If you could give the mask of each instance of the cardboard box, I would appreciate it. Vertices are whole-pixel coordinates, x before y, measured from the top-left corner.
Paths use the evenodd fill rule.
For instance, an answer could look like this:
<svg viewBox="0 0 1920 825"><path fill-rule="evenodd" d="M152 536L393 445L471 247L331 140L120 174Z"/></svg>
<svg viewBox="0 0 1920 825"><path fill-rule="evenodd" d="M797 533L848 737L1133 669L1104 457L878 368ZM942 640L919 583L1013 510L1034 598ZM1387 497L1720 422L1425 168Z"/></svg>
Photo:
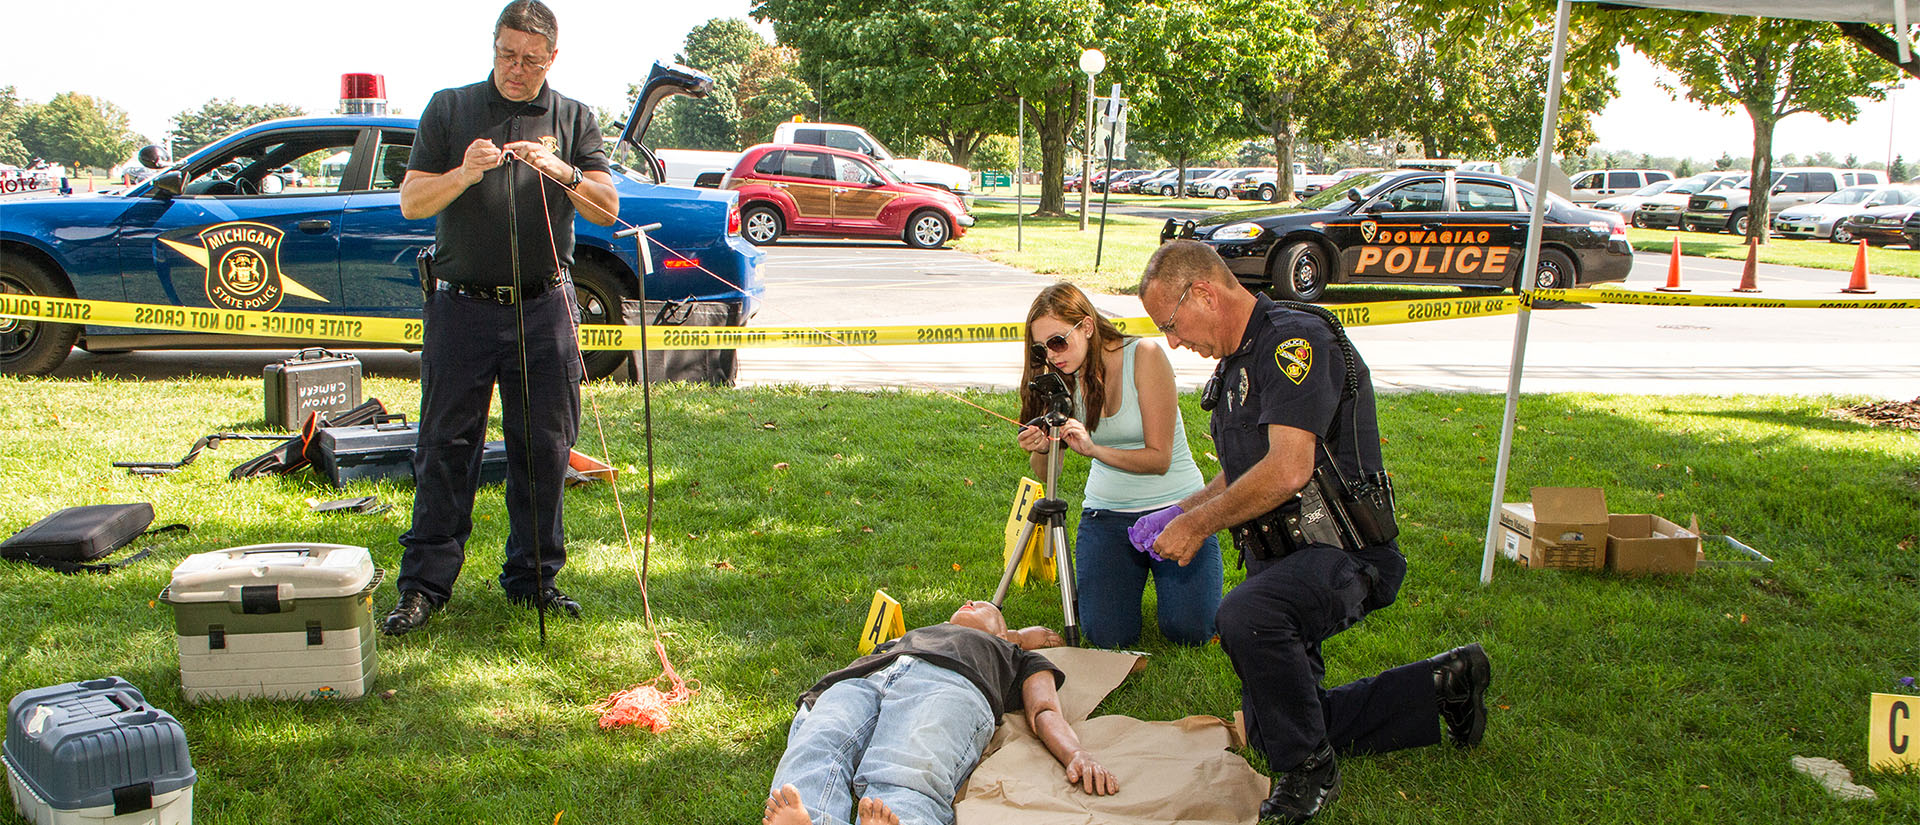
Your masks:
<svg viewBox="0 0 1920 825"><path fill-rule="evenodd" d="M1609 518L1606 566L1610 569L1632 574L1693 574L1702 553L1701 540L1696 533L1659 516L1650 514L1611 514Z"/></svg>
<svg viewBox="0 0 1920 825"><path fill-rule="evenodd" d="M1607 554L1609 520L1603 491L1597 488L1566 488L1536 487L1531 490L1531 502L1504 503L1500 517L1503 554L1528 568L1597 569L1604 566Z"/></svg>

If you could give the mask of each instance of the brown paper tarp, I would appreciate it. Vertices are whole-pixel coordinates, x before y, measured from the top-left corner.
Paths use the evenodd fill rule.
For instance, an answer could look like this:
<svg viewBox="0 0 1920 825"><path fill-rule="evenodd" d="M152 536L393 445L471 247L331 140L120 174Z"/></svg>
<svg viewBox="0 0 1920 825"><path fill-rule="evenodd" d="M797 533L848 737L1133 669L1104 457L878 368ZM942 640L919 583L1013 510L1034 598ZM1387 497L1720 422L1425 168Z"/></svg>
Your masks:
<svg viewBox="0 0 1920 825"><path fill-rule="evenodd" d="M1270 782L1228 748L1236 744L1233 727L1215 716L1192 716L1172 722L1149 722L1115 714L1088 719L1094 707L1126 677L1139 657L1129 654L1071 648L1040 650L1068 675L1061 692L1063 710L1084 744L1119 780L1121 792L1105 797L1089 795L1066 783L1064 770L1027 726L1022 713L1008 713L956 804L958 825L1163 825L1170 823L1254 823Z"/></svg>

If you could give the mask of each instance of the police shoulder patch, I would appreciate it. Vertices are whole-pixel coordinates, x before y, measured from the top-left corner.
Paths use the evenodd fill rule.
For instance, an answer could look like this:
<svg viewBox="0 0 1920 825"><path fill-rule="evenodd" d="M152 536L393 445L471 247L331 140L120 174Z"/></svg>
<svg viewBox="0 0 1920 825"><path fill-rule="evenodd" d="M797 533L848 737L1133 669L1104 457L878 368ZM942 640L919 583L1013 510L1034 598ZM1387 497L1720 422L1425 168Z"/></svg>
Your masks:
<svg viewBox="0 0 1920 825"><path fill-rule="evenodd" d="M1285 341L1276 348L1275 355L1276 364L1283 374L1296 385L1301 384L1310 372L1313 364L1313 351L1311 343L1305 339L1296 337Z"/></svg>

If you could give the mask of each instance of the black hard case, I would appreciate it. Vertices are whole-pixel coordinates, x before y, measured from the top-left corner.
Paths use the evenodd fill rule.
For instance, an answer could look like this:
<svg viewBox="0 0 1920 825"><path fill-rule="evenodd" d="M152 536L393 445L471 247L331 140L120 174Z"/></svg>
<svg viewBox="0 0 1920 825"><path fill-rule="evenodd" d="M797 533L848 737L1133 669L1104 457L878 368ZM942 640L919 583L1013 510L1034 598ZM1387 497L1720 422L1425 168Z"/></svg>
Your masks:
<svg viewBox="0 0 1920 825"><path fill-rule="evenodd" d="M649 349L646 360L646 379L656 383L674 381L733 387L738 371L737 349L671 350ZM624 300L622 307L625 324L636 327L644 320L648 326L669 326L732 327L742 326L740 304L714 301L672 302ZM641 377L637 366L641 361L641 352L635 349L629 362L628 377L637 383Z"/></svg>
<svg viewBox="0 0 1920 825"><path fill-rule="evenodd" d="M141 535L153 521L154 513L150 503L138 502L130 504L89 505L62 509L26 527L0 543L0 558L17 561L25 561L57 567L84 564L104 557Z"/></svg>
<svg viewBox="0 0 1920 825"><path fill-rule="evenodd" d="M298 428L312 412L343 412L360 404L362 399L362 364L354 355L312 347L280 363L267 365L264 370L265 418L269 425L289 430Z"/></svg>
<svg viewBox="0 0 1920 825"><path fill-rule="evenodd" d="M320 428L315 439L316 448L312 453L312 465L337 488L358 480L398 479L412 480L413 460L419 434L419 424L406 421L398 415L371 425ZM507 477L505 442L495 441L486 443L483 449L480 482L484 485L502 482Z"/></svg>

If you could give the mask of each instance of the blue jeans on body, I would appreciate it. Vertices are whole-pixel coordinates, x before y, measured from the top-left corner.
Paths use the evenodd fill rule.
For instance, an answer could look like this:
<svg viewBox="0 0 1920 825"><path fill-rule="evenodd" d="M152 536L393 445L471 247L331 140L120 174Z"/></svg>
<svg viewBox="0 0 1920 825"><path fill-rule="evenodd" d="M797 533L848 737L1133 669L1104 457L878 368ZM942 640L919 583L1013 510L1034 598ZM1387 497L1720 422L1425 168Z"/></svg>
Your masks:
<svg viewBox="0 0 1920 825"><path fill-rule="evenodd" d="M1081 626L1091 644L1108 648L1132 645L1138 640L1142 626L1141 603L1149 573L1156 583L1158 624L1163 636L1178 645L1204 645L1215 635L1215 615L1222 598L1224 570L1217 536L1208 537L1185 568L1172 561L1155 561L1132 547L1126 531L1141 517L1152 511L1128 512L1091 508L1082 510L1075 547L1075 566Z"/></svg>
<svg viewBox="0 0 1920 825"><path fill-rule="evenodd" d="M954 822L953 799L979 760L998 723L984 694L961 674L904 654L886 667L865 677L837 682L821 694L811 709L800 708L790 726L786 748L771 782L770 792L790 783L795 786L814 825L836 825L851 821L857 799L871 796L882 800L904 823L950 825Z"/></svg>

